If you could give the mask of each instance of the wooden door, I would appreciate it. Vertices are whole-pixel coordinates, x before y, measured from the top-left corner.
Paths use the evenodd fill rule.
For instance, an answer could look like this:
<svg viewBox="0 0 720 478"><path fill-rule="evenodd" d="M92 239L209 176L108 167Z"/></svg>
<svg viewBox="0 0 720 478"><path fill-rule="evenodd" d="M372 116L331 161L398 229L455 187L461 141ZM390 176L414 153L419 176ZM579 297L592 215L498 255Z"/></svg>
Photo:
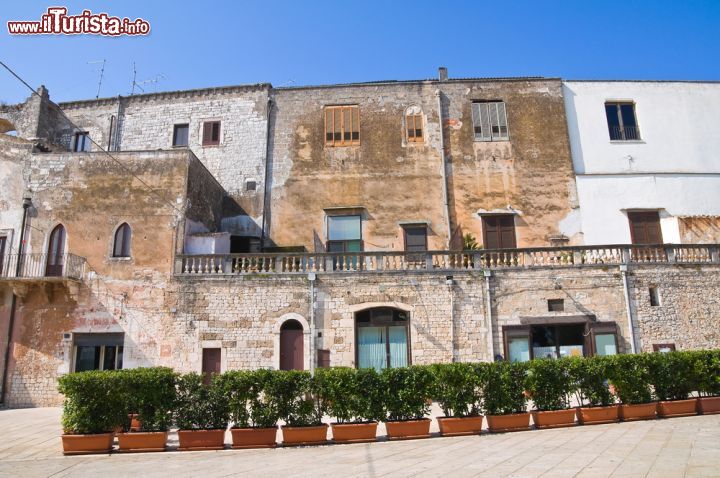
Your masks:
<svg viewBox="0 0 720 478"><path fill-rule="evenodd" d="M62 276L63 272L64 260L65 234L65 229L61 224L55 227L51 233L48 245L46 272L46 276Z"/></svg>
<svg viewBox="0 0 720 478"><path fill-rule="evenodd" d="M202 370L204 383L209 385L212 375L221 373L221 349L217 348L203 348L202 365Z"/></svg>
<svg viewBox="0 0 720 478"><path fill-rule="evenodd" d="M289 320L282 325L280 336L280 370L304 370L303 332L302 327L300 323L294 320Z"/></svg>
<svg viewBox="0 0 720 478"><path fill-rule="evenodd" d="M633 244L662 244L663 242L660 224L659 215L657 211L645 211L641 212L628 212L628 217L630 225L631 235L631 240Z"/></svg>
<svg viewBox="0 0 720 478"><path fill-rule="evenodd" d="M487 249L499 249L516 248L516 242L514 220L514 215L495 215L491 216L482 216L483 225L484 247Z"/></svg>

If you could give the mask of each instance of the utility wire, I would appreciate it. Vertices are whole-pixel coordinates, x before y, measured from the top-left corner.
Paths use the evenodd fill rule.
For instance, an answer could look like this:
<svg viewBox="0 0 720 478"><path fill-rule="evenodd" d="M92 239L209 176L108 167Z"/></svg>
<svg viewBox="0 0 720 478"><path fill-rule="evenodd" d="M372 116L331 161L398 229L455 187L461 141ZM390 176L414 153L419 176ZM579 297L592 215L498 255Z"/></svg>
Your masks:
<svg viewBox="0 0 720 478"><path fill-rule="evenodd" d="M163 202L167 204L179 214L181 215L185 213L176 207L174 203L158 192L121 162L107 151L98 143L94 139L88 135L88 137L93 145L97 147L99 151L103 153L110 158L124 170L135 178L153 194L159 198ZM2 61L0 59L0 64L12 75L17 79L35 95L41 98L37 91L7 65ZM58 105L51 101L50 104L57 109L57 110L70 125L77 130L81 129L72 121ZM119 123L119 118L117 120Z"/></svg>

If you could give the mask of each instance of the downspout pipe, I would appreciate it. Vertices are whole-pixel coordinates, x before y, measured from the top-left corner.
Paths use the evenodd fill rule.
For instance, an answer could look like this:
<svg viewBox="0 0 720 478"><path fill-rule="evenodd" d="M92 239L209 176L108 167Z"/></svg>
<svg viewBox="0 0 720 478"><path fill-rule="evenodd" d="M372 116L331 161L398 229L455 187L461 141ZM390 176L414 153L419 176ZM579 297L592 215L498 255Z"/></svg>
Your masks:
<svg viewBox="0 0 720 478"><path fill-rule="evenodd" d="M621 264L620 268L623 284L623 291L626 309L626 313L628 322L628 329L631 348L631 353L636 354L636 347L634 329L634 323L633 319L629 293L629 284L627 276L628 267L627 264Z"/></svg>
<svg viewBox="0 0 720 478"><path fill-rule="evenodd" d="M269 95L267 103L267 114L266 137L265 173L263 184L263 204L262 217L261 238L260 243L261 251L264 250L265 246L267 219L266 219L269 200L270 186L269 176L270 174L270 156L271 124L271 118L273 103L273 99Z"/></svg>
<svg viewBox="0 0 720 478"><path fill-rule="evenodd" d="M117 100L118 105L116 117L115 122L115 134L112 142L113 146L112 151L119 151L120 149L119 135L120 131L120 124L121 106L122 96L118 95Z"/></svg>
<svg viewBox="0 0 720 478"><path fill-rule="evenodd" d="M308 274L309 287L310 323L310 350L309 365L311 374L314 375L316 366L316 356L317 356L315 343L316 339L315 318L315 288L316 274L312 272Z"/></svg>
<svg viewBox="0 0 720 478"><path fill-rule="evenodd" d="M6 403L10 353L12 342L12 335L13 331L17 306L17 296L14 292L12 297L9 321L8 322L7 341L5 349L2 382L2 393L0 397L0 403L4 404ZM15 278L20 277L22 269L22 256L24 252L24 240L28 210L32 205L31 198L25 197L22 204L23 210L23 214L19 239L18 250L18 255L16 263Z"/></svg>
<svg viewBox="0 0 720 478"><path fill-rule="evenodd" d="M445 211L447 222L447 250L450 250L452 236L450 220L450 212L448 192L447 163L445 151L444 128L444 121L442 111L442 95L440 89L438 89L434 92L437 99L438 114L440 133L440 152L442 161L442 165L441 174L442 172L443 198Z"/></svg>
<svg viewBox="0 0 720 478"><path fill-rule="evenodd" d="M492 304L490 280L492 275L491 269L484 269L485 287L485 302L487 326L488 333L487 346L491 362L495 360L493 331Z"/></svg>

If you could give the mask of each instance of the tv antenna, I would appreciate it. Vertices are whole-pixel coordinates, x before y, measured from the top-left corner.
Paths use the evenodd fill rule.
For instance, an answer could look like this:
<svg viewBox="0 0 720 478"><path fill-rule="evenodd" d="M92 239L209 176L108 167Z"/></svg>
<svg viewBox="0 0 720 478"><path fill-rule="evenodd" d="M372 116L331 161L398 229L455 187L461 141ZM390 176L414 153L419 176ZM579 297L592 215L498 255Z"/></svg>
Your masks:
<svg viewBox="0 0 720 478"><path fill-rule="evenodd" d="M150 84L157 83L166 77L164 74L158 74L153 78L140 81L136 81L137 75L136 65L133 61L133 74L132 89L130 95L134 95L136 87L139 90L144 93L145 89L140 85L145 85Z"/></svg>
<svg viewBox="0 0 720 478"><path fill-rule="evenodd" d="M105 58L101 60L96 60L87 62L87 64L102 64L100 71L97 91L96 94L96 99L98 99L104 75L104 71L106 62Z"/></svg>

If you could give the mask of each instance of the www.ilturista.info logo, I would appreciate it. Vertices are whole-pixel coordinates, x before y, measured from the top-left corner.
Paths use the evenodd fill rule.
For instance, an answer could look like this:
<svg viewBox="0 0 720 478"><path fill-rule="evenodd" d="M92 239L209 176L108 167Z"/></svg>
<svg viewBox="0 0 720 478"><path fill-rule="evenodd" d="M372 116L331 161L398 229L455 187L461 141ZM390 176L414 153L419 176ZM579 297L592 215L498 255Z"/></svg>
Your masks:
<svg viewBox="0 0 720 478"><path fill-rule="evenodd" d="M42 15L40 21L7 21L8 32L13 35L31 35L52 34L67 35L88 34L110 36L133 35L148 35L150 31L150 23L141 18L133 20L111 16L105 13L94 14L89 10L84 10L80 15L67 15L67 7L51 7L47 9L47 13Z"/></svg>

